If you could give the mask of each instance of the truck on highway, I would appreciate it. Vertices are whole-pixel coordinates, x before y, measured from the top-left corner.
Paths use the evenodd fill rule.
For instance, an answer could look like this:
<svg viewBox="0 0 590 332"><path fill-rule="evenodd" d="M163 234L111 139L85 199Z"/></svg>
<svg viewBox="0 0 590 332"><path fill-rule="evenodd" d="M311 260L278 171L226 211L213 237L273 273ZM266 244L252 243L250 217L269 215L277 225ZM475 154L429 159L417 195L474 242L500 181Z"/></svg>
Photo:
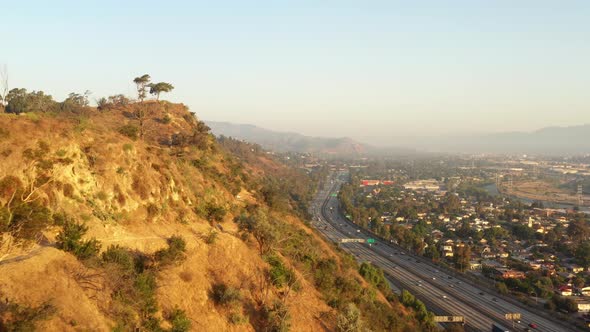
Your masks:
<svg viewBox="0 0 590 332"><path fill-rule="evenodd" d="M492 326L492 332L510 332L510 330L504 327L503 326L496 323L493 323Z"/></svg>

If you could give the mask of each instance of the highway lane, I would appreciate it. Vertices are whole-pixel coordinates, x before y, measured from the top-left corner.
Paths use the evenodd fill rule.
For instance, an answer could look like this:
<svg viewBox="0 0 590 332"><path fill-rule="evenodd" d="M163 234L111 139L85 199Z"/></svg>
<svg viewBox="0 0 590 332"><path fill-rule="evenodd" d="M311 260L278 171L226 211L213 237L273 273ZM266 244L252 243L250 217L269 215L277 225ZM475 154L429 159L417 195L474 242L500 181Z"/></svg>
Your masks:
<svg viewBox="0 0 590 332"><path fill-rule="evenodd" d="M470 313L472 309L458 301L454 301L451 296L433 285L428 281L410 272L398 267L393 263L387 259L377 254L364 244L356 243L349 243L340 247L350 252L361 261L370 261L376 265L381 267L389 276L394 276L394 278L388 278L393 282L403 288L408 290L424 302L430 309L439 315L458 315L465 316ZM473 319L467 320L467 326L470 330L479 331L485 331L490 329L491 325L491 321L482 316L473 315ZM326 221L320 228L321 231L334 241L338 241L345 235L334 227L332 223L327 222L327 218L322 218L321 211L315 215Z"/></svg>
<svg viewBox="0 0 590 332"><path fill-rule="evenodd" d="M566 327L545 318L499 298L494 301L492 296L467 282L462 281L448 275L429 264L421 257L417 257L397 246L377 241L378 245L368 246L367 244L351 243L341 244L342 248L354 254L359 260L369 261L382 268L390 276L393 283L410 291L423 301L429 308L439 315L460 315L466 317L467 326L472 330L483 331L490 330L492 322L497 322L511 328L512 323L504 319L504 314L510 312L520 312L523 318L521 324L517 324L517 330L523 330L529 322L533 322L539 326L538 331L569 331ZM343 238L366 238L370 237L338 213L338 199L329 195L336 193L343 182L342 173L341 178L333 177L329 188L319 192L316 199L313 212L319 230L332 240L336 242Z"/></svg>

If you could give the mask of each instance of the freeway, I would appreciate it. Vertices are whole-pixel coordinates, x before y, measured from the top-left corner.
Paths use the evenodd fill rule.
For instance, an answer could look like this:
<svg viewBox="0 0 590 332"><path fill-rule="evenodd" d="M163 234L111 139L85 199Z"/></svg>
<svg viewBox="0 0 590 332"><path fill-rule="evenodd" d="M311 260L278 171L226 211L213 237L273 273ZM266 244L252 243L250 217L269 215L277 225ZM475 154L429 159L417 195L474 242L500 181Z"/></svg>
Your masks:
<svg viewBox="0 0 590 332"><path fill-rule="evenodd" d="M376 239L376 244L358 243L343 243L339 246L354 255L359 262L367 261L382 268L392 284L409 291L425 303L427 307L437 315L444 316L465 316L466 330L479 331L490 331L493 321L511 328L513 323L505 319L505 313L520 313L522 317L519 323L514 324L514 331L524 331L529 323L535 323L538 327L535 331L564 332L573 330L544 316L490 294L467 281L458 279L438 269L422 257L417 256L396 245ZM318 192L311 211L314 218L313 225L330 240L339 243L344 238L366 239L373 237L340 214L338 207L338 200L335 196L347 176L343 171L332 175L324 188Z"/></svg>

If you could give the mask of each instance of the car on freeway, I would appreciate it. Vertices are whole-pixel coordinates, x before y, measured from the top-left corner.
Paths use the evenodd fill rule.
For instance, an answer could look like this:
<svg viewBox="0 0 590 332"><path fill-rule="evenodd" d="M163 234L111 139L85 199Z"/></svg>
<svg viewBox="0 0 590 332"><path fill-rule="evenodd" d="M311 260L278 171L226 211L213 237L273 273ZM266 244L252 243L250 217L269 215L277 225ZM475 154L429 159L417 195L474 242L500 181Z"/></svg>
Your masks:
<svg viewBox="0 0 590 332"><path fill-rule="evenodd" d="M447 297L448 296L444 295L443 294L442 299L447 299Z"/></svg>
<svg viewBox="0 0 590 332"><path fill-rule="evenodd" d="M536 329L538 327L537 324L530 322L532 323L528 324L529 327L533 329Z"/></svg>
<svg viewBox="0 0 590 332"><path fill-rule="evenodd" d="M436 277L432 277L432 280L436 280Z"/></svg>
<svg viewBox="0 0 590 332"><path fill-rule="evenodd" d="M479 292L479 295L485 295L485 293L483 292Z"/></svg>
<svg viewBox="0 0 590 332"><path fill-rule="evenodd" d="M497 302L498 302L497 298L492 298L492 301Z"/></svg>

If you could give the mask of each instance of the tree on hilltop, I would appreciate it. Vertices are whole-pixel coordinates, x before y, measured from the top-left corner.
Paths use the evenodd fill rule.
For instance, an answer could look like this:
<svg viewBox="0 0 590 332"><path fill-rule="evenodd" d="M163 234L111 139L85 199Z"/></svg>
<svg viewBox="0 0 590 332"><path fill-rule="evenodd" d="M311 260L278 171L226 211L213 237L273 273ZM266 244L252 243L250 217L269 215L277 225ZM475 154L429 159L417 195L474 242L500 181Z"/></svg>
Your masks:
<svg viewBox="0 0 590 332"><path fill-rule="evenodd" d="M29 92L23 88L14 88L9 91L4 99L6 104L4 112L18 114L28 112L38 111L45 112L54 109L56 103L55 102L50 95L46 95L43 91L37 91Z"/></svg>
<svg viewBox="0 0 590 332"><path fill-rule="evenodd" d="M138 98L142 103L146 96L146 89L150 84L150 82L151 78L149 74L145 74L136 78L132 81L137 85L138 97Z"/></svg>
<svg viewBox="0 0 590 332"><path fill-rule="evenodd" d="M164 82L160 82L155 84L153 83L148 85L150 88L150 94L155 95L158 101L159 101L160 93L165 92L169 92L173 90L174 86L169 83Z"/></svg>

